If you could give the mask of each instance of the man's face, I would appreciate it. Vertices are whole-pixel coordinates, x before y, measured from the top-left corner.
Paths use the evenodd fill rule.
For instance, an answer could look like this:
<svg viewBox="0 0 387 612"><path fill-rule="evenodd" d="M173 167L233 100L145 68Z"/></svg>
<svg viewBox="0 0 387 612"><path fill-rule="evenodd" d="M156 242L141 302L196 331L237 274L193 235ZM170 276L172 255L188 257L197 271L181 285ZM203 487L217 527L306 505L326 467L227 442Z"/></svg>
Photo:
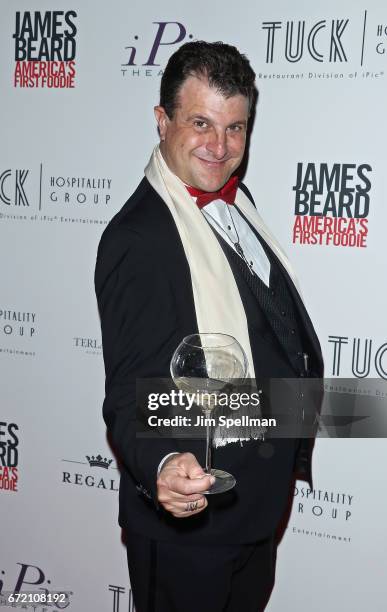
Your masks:
<svg viewBox="0 0 387 612"><path fill-rule="evenodd" d="M178 95L178 103L172 119L168 118L163 107L155 106L155 115L158 123L161 141L160 148L168 167L186 184L208 192L216 191L224 185L236 168L240 165L245 149L248 114L248 98L239 94L226 98L214 88L210 87L206 79L192 76L183 83Z"/></svg>

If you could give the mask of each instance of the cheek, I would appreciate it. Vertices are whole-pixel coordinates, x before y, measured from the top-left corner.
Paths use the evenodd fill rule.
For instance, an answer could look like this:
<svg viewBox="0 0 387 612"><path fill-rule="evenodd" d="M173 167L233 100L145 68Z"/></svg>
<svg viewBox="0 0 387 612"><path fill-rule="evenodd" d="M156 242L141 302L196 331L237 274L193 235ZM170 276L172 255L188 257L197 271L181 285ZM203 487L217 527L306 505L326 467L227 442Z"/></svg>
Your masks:
<svg viewBox="0 0 387 612"><path fill-rule="evenodd" d="M188 138L184 133L178 140L176 144L176 148L180 154L187 156L195 146L192 142L192 138Z"/></svg>
<svg viewBox="0 0 387 612"><path fill-rule="evenodd" d="M231 145L231 149L235 157L242 157L244 153L245 147L246 142L244 137L241 136L240 138L233 140L232 144Z"/></svg>
<svg viewBox="0 0 387 612"><path fill-rule="evenodd" d="M204 134L191 133L190 136L186 135L184 146L188 153L194 153L203 149L205 149L207 138Z"/></svg>

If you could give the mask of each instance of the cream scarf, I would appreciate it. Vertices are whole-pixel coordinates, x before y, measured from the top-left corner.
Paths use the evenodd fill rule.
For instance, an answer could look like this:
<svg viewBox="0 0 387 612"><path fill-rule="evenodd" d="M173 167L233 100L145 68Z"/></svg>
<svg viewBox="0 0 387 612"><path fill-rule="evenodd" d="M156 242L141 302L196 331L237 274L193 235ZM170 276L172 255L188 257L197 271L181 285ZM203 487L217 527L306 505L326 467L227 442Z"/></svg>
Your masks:
<svg viewBox="0 0 387 612"><path fill-rule="evenodd" d="M167 166L157 145L145 170L145 175L151 185L161 197L170 210L180 236L190 269L198 328L199 333L208 333L215 332L228 334L236 338L245 351L248 362L248 378L255 378L253 361L245 312L234 277L225 255L209 224L189 194L184 184ZM240 188L236 196L236 205L281 261L298 289L293 271L287 258L266 227L254 206Z"/></svg>

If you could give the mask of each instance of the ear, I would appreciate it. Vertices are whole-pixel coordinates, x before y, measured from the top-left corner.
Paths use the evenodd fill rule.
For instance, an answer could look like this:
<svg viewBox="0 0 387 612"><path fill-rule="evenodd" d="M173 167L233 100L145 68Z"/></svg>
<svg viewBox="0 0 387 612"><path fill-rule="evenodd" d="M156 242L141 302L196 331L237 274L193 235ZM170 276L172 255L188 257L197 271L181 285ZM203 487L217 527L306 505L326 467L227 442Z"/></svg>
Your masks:
<svg viewBox="0 0 387 612"><path fill-rule="evenodd" d="M154 107L154 112L156 120L158 125L158 129L161 141L164 141L166 136L167 128L169 123L169 119L164 108L161 106L158 106Z"/></svg>

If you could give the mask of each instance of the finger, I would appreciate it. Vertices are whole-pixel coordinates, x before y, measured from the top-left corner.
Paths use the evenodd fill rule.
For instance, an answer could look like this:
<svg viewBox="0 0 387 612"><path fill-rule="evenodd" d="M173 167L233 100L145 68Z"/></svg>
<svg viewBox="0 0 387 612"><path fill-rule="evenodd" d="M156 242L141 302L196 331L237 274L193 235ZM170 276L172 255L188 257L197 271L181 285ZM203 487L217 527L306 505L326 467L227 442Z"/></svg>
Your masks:
<svg viewBox="0 0 387 612"><path fill-rule="evenodd" d="M197 493L189 495L185 495L171 490L165 486L160 486L158 493L158 500L161 502L165 502L172 503L176 501L185 502L185 503L199 501L203 499L203 495L201 493Z"/></svg>
<svg viewBox="0 0 387 612"><path fill-rule="evenodd" d="M214 477L207 475L200 478L191 479L178 476L172 476L168 479L167 483L170 490L183 495L191 495L196 493L200 493L210 488L214 481Z"/></svg>
<svg viewBox="0 0 387 612"><path fill-rule="evenodd" d="M208 486L208 476L203 483L202 479L195 479L192 484L187 484L191 480L183 473L179 474L176 470L171 470L158 478L157 482L158 494L164 496L169 495L173 498L188 501L194 501L201 498L201 491L205 491ZM190 500L186 498L193 496Z"/></svg>
<svg viewBox="0 0 387 612"><path fill-rule="evenodd" d="M208 502L206 498L204 498L203 502L189 502L189 504L180 504L180 502L177 506L175 502L170 508L169 511L175 518L187 518L201 512L208 506Z"/></svg>
<svg viewBox="0 0 387 612"><path fill-rule="evenodd" d="M199 478L205 475L205 471L196 458L192 453L185 453L179 458L178 463L179 467L183 468L189 478L193 479L195 478Z"/></svg>
<svg viewBox="0 0 387 612"><path fill-rule="evenodd" d="M186 453L178 454L167 461L160 474L162 479L168 478L172 476L178 476L185 477L189 479L195 479L202 478L207 475L203 468L197 460L194 454L188 452Z"/></svg>
<svg viewBox="0 0 387 612"><path fill-rule="evenodd" d="M203 496L202 500L182 502L178 501L178 502L174 501L171 505L171 510L179 514L193 512L199 509L204 508L207 504L207 499Z"/></svg>
<svg viewBox="0 0 387 612"><path fill-rule="evenodd" d="M195 463L192 463L187 466L186 465L186 470L187 474L190 479L200 478L206 475L206 473L200 464L198 464L195 459Z"/></svg>

